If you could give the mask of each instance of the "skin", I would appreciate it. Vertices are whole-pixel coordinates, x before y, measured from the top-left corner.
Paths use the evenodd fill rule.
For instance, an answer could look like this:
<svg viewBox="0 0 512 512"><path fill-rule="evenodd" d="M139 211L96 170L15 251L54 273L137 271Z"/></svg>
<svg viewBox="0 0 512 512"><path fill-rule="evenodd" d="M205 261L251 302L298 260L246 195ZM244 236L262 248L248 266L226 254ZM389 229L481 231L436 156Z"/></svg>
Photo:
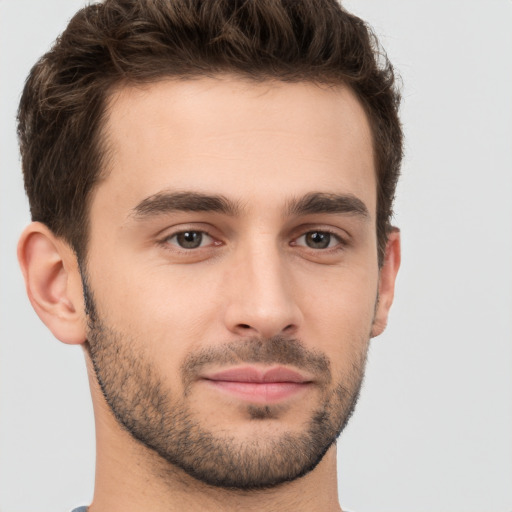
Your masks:
<svg viewBox="0 0 512 512"><path fill-rule="evenodd" d="M189 355L208 349L221 350L224 344L279 337L299 339L306 349L322 355L329 361L333 384L315 376L313 384L273 405L274 418L254 421L248 413L248 401L212 388L202 380L193 380L188 391L188 410L206 428L217 435L227 433L242 445L251 439L278 439L285 433L301 434L326 391L352 373L355 364L364 364L370 337L379 335L385 328L400 260L399 232L390 233L383 267L378 268L376 229L376 182L371 133L365 112L349 88L320 86L308 83L252 82L227 76L189 81L163 81L152 85L119 88L111 97L105 129L110 152L109 166L92 195L90 206L90 237L85 268L100 319L136 354L143 354L166 390L175 397L184 397L186 392L179 368ZM95 493L90 512L150 510L255 510L338 511L335 445L331 446L319 464L304 477L271 489L247 492L227 490L206 485L164 462L156 453L133 439L116 421L101 392L86 349L97 431L97 467ZM71 248L38 222L27 227L19 243L19 258L26 279L28 296L39 315L60 341L87 346L88 329L79 267ZM236 211L187 211L145 207L152 197L185 192L226 198ZM312 193L337 195L363 204L365 212L292 210L289 205ZM176 234L186 231L204 232L202 245L194 249L181 248ZM309 246L311 232L331 236L327 249Z"/></svg>

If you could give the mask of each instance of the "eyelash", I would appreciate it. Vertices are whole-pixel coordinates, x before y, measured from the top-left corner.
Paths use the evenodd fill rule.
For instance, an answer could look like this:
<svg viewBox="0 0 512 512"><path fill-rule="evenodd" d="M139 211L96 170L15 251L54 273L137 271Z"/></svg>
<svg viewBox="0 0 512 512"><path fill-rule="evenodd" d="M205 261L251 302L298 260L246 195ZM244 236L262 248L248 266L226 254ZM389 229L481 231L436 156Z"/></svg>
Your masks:
<svg viewBox="0 0 512 512"><path fill-rule="evenodd" d="M219 241L215 237L204 230L198 229L182 229L182 230L169 234L159 241L159 244L167 250L171 250L174 252L190 253L202 249L204 250L213 247L223 245L223 242ZM330 254L345 250L348 245L347 240L339 235L338 233L323 227L322 229L309 229L293 239L289 245L293 247L299 247L319 253ZM192 233L199 234L203 237L205 236L213 240L213 243L209 243L208 245L189 248L182 247L176 243L172 243L171 240L187 233ZM319 248L308 247L306 244L298 244L297 240L314 233L327 235L334 238L336 243L333 247ZM332 239L328 242L331 243ZM169 247L172 244L172 248Z"/></svg>
<svg viewBox="0 0 512 512"><path fill-rule="evenodd" d="M311 229L303 233L297 237L292 241L290 245L295 246L299 246L297 242L300 238L305 237L309 234L321 234L328 235L335 239L336 243L333 247L319 248L313 248L306 245L300 245L300 246L313 251L318 252L329 253L336 252L344 250L347 246L348 242L337 233L331 230L323 228L324 229ZM332 241L331 239L329 243Z"/></svg>
<svg viewBox="0 0 512 512"><path fill-rule="evenodd" d="M158 242L165 248L169 250L169 245L173 246L173 251L185 252L186 253L200 249L205 249L212 246L219 246L223 244L207 232L203 230L197 229L184 229L168 235ZM181 247L176 243L172 243L171 240L178 237L180 235L185 235L186 233L190 233L199 234L203 237L205 236L213 240L213 243L211 243L206 246L202 246L190 248Z"/></svg>

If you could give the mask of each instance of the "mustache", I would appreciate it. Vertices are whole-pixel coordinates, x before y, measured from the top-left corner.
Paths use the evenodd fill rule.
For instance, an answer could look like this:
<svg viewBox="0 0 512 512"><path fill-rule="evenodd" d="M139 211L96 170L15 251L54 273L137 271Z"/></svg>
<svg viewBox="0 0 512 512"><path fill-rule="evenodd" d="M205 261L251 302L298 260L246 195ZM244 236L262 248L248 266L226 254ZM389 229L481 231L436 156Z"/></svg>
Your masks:
<svg viewBox="0 0 512 512"><path fill-rule="evenodd" d="M319 379L327 383L332 380L330 360L324 354L319 351L306 348L302 341L298 339L279 336L266 339L260 338L250 338L226 343L221 345L208 347L188 355L183 362L180 368L181 374L186 387L202 373L208 366L226 366L242 364L269 364L289 365L309 372Z"/></svg>

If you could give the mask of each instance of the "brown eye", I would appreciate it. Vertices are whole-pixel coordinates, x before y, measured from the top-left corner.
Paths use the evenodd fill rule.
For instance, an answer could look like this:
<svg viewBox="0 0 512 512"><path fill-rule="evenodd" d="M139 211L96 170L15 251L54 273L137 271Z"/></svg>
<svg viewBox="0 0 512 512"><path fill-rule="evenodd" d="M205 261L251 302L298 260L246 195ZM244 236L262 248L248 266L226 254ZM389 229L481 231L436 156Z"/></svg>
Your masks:
<svg viewBox="0 0 512 512"><path fill-rule="evenodd" d="M294 241L293 245L300 246L305 246L309 248L319 250L332 248L338 245L342 245L342 240L334 234L326 231L310 231L299 237Z"/></svg>
<svg viewBox="0 0 512 512"><path fill-rule="evenodd" d="M195 249L200 247L204 245L204 243L210 241L210 237L206 233L199 231L184 231L169 237L168 241L173 244L178 246L184 249Z"/></svg>
<svg viewBox="0 0 512 512"><path fill-rule="evenodd" d="M310 232L305 235L305 241L307 246L311 248L318 249L324 249L329 247L331 240L331 234L324 232Z"/></svg>

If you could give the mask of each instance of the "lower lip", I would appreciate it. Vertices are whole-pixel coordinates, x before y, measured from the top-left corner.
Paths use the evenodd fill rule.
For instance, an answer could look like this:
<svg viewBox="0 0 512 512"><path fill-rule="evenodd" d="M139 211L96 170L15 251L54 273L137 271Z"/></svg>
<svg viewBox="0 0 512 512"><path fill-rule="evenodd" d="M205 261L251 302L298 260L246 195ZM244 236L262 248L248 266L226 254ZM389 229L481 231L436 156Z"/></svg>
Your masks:
<svg viewBox="0 0 512 512"><path fill-rule="evenodd" d="M259 383L251 382L227 381L223 381L205 380L210 386L220 391L254 403L273 403L287 399L305 390L309 387L309 383L283 382L263 382Z"/></svg>

